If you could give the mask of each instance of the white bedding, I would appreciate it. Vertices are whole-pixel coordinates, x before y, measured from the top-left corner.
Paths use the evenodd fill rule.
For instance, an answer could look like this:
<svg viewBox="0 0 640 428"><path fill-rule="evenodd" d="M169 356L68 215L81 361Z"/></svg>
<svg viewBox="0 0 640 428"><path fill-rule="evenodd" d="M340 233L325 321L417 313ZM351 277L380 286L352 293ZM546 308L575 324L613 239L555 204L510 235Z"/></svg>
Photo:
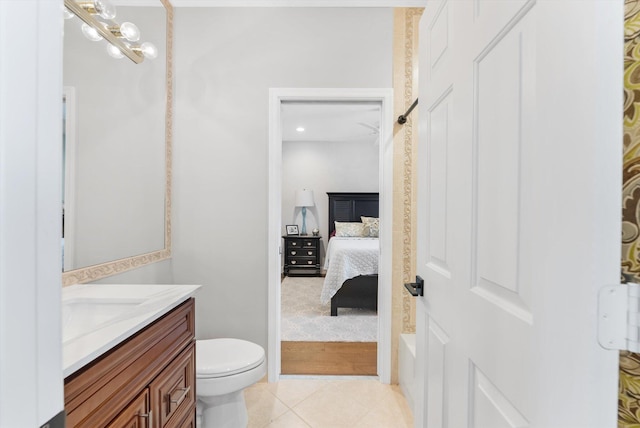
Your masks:
<svg viewBox="0 0 640 428"><path fill-rule="evenodd" d="M326 275L321 295L321 304L327 304L340 288L346 280L361 275L378 274L379 245L379 238L356 238L334 237L329 240L325 260Z"/></svg>

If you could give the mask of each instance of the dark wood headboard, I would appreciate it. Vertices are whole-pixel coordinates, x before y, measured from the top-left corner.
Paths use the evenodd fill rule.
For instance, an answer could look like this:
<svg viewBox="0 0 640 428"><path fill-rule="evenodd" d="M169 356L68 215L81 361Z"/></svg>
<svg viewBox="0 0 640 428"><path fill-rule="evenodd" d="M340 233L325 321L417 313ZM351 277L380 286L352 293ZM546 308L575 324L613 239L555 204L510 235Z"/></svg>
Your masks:
<svg viewBox="0 0 640 428"><path fill-rule="evenodd" d="M379 193L366 193L360 192L356 193L352 192L348 193L344 192L328 192L329 204L329 211L328 216L329 220L328 229L329 237L335 229L334 221L345 222L361 222L361 216L374 217L379 217Z"/></svg>

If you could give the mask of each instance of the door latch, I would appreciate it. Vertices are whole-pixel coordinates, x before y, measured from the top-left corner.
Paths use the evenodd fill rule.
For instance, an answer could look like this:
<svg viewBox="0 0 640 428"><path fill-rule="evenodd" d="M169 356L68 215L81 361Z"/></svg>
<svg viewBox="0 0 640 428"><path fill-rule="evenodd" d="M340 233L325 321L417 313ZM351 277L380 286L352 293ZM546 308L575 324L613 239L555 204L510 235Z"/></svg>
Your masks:
<svg viewBox="0 0 640 428"><path fill-rule="evenodd" d="M412 296L424 296L424 281L421 277L417 275L416 278L416 282L414 283L405 283L404 285L405 287L409 292Z"/></svg>

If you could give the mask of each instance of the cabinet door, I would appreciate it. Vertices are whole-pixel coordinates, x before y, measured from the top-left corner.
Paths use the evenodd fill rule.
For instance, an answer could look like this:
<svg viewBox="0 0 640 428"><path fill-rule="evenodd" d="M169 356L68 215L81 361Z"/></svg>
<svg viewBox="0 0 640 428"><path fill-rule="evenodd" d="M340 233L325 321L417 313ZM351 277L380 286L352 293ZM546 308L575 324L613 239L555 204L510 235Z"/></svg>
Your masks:
<svg viewBox="0 0 640 428"><path fill-rule="evenodd" d="M193 414L195 410L195 345L192 344L179 355L149 386L151 397L152 407L154 411L154 427L158 428L173 427L178 427L187 413Z"/></svg>
<svg viewBox="0 0 640 428"><path fill-rule="evenodd" d="M182 421L182 423L177 427L180 428L196 428L196 418L195 413L192 412L186 419Z"/></svg>
<svg viewBox="0 0 640 428"><path fill-rule="evenodd" d="M141 393L123 410L119 414L116 418L107 425L107 428L151 428L152 420L150 409L149 389L146 389Z"/></svg>

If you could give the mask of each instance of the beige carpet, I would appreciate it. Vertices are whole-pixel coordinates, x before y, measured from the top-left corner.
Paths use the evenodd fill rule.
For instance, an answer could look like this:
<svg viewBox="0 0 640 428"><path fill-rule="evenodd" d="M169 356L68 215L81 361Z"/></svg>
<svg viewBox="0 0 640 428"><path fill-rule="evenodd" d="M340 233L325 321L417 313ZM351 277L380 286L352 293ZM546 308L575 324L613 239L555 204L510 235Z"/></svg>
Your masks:
<svg viewBox="0 0 640 428"><path fill-rule="evenodd" d="M354 309L344 308L338 309L338 317L330 317L330 304L323 305L319 302L324 278L320 277L285 277L281 285L282 292L281 301L281 341L324 341L357 342L377 342L377 325L378 319L376 311L361 309Z"/></svg>

